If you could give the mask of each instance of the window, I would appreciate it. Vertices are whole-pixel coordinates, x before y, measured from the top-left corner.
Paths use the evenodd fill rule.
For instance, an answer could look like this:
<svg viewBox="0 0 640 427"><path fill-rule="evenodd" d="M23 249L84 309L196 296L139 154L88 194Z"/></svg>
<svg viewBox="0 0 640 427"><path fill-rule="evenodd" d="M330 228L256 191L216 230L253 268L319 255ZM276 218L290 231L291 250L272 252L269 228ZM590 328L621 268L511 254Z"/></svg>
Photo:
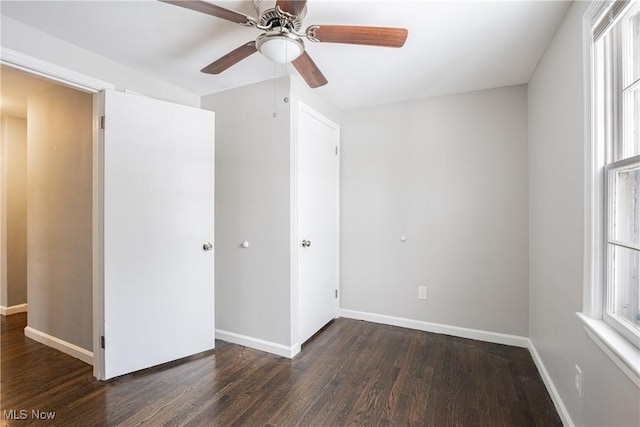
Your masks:
<svg viewBox="0 0 640 427"><path fill-rule="evenodd" d="M606 238L606 285L604 319L608 324L637 345L640 334L640 282L639 278L640 252L640 162L637 156L607 164L605 175L605 186L607 209L605 217L607 225Z"/></svg>
<svg viewBox="0 0 640 427"><path fill-rule="evenodd" d="M597 21L593 31L594 37L592 53L592 106L594 163L592 171L595 177L594 193L593 202L603 221L602 230L593 237L593 245L600 247L594 251L598 256L594 262L601 264L600 268L595 268L596 276L592 286L599 287L592 294L596 296L594 304L600 304L599 309L593 310L606 324L635 346L640 348L640 2L614 1ZM599 214L591 219L597 221Z"/></svg>

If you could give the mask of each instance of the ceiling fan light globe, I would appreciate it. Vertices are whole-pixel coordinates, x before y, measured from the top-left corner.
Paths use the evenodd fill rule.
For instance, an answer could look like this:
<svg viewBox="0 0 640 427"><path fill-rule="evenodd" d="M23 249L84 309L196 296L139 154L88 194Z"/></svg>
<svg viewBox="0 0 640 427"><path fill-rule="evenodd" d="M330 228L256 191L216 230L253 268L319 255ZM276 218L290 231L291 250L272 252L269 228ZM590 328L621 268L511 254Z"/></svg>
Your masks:
<svg viewBox="0 0 640 427"><path fill-rule="evenodd" d="M302 40L285 35L270 35L258 39L256 42L256 47L258 48L259 52L272 61L279 63L288 63L293 61L301 55L304 51L304 46Z"/></svg>

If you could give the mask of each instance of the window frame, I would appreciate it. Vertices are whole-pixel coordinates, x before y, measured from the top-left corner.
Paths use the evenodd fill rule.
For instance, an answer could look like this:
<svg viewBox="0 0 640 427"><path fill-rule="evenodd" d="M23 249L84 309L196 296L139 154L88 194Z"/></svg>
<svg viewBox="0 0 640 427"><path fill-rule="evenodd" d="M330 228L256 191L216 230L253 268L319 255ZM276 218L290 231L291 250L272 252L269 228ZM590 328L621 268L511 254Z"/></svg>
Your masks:
<svg viewBox="0 0 640 427"><path fill-rule="evenodd" d="M603 191L601 196L604 224L602 236L603 269L602 285L602 319L610 326L637 347L640 348L640 329L631 325L615 313L615 284L613 278L613 246L620 247L620 242L615 244L611 236L613 224L610 216L613 201L611 197L612 173L637 162L638 152L634 156L625 158L625 143L632 137L628 134L629 128L627 120L633 120L630 112L625 110L627 91L633 92L640 81L640 77L633 82L631 73L633 62L625 60L633 54L629 44L631 18L640 12L640 1L619 9L619 15L610 20L609 29L593 42L594 50L598 46L602 48L601 56L594 56L592 63L594 74L594 90L599 93L592 107L596 124L603 127L594 135L595 143L603 146L605 151L603 180ZM597 74L601 69L603 75Z"/></svg>
<svg viewBox="0 0 640 427"><path fill-rule="evenodd" d="M605 263L605 204L605 166L607 155L605 147L598 139L599 133L605 131L599 127L596 114L597 86L595 65L596 45L594 38L594 30L601 29L600 35L606 32L603 27L611 28L634 5L630 1L594 1L586 9L582 21L583 58L584 134L585 141L584 162L584 221L583 308L581 312L576 313L583 325L588 337L627 375L636 386L640 389L640 349L606 323L603 319L605 308L605 285L604 280L606 272ZM610 10L614 7L618 8L617 15L611 15ZM619 106L612 113L619 111ZM617 128L614 132L622 132Z"/></svg>

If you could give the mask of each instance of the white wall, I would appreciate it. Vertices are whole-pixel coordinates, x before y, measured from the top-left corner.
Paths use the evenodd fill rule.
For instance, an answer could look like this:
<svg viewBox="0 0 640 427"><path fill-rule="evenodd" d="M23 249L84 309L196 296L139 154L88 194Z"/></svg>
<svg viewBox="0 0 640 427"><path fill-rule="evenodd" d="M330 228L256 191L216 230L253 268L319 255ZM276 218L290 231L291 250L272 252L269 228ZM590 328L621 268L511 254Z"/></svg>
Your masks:
<svg viewBox="0 0 640 427"><path fill-rule="evenodd" d="M215 194L216 214L215 246L216 322L217 329L286 346L291 346L290 299L290 105L282 100L290 96L289 77L285 77L202 97L202 107L216 112L216 190ZM241 248L242 241L249 241L250 248Z"/></svg>
<svg viewBox="0 0 640 427"><path fill-rule="evenodd" d="M2 15L0 29L1 33L0 40L1 46L98 79L114 84L118 90L128 89L152 97L186 105L195 106L200 106L200 96L178 86L147 75L92 52L71 44L9 18Z"/></svg>
<svg viewBox="0 0 640 427"><path fill-rule="evenodd" d="M341 308L500 333L526 336L528 324L528 276L527 261L528 239L526 86L514 86L343 112L341 184ZM428 286L428 301L417 300L417 286ZM401 242L400 236L407 236L407 242Z"/></svg>
<svg viewBox="0 0 640 427"><path fill-rule="evenodd" d="M28 327L88 350L93 351L92 332L93 323L92 310L92 163L93 99L92 95L60 86L28 97L28 158L28 220L27 224L28 272Z"/></svg>
<svg viewBox="0 0 640 427"><path fill-rule="evenodd" d="M587 336L575 313L582 310L583 292L584 168L585 151L589 145L585 140L584 127L582 16L589 3L575 1L532 77L528 90L529 99L530 239L530 320L529 335L541 357L574 423L583 426L625 426L640 425L640 391ZM583 372L583 399L579 398L574 390L574 364L578 364Z"/></svg>
<svg viewBox="0 0 640 427"><path fill-rule="evenodd" d="M2 253L6 253L7 257L2 259L2 278L0 290L0 305L6 307L27 303L27 134L27 124L25 119L7 116L2 116L1 146L1 155L2 161L0 169L2 185L0 192L2 208L2 233Z"/></svg>

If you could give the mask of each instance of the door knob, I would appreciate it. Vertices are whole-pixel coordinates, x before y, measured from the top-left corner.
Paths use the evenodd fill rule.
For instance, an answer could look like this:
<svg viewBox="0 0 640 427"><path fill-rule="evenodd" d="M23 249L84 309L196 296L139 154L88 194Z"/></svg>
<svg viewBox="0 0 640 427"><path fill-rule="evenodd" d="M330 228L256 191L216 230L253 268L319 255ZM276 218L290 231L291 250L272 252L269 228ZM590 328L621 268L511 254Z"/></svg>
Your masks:
<svg viewBox="0 0 640 427"><path fill-rule="evenodd" d="M203 245L203 249L204 251L208 251L212 250L213 246L210 242L208 242Z"/></svg>
<svg viewBox="0 0 640 427"><path fill-rule="evenodd" d="M303 248L307 248L311 246L311 242L308 240L303 240L301 244L301 245Z"/></svg>

